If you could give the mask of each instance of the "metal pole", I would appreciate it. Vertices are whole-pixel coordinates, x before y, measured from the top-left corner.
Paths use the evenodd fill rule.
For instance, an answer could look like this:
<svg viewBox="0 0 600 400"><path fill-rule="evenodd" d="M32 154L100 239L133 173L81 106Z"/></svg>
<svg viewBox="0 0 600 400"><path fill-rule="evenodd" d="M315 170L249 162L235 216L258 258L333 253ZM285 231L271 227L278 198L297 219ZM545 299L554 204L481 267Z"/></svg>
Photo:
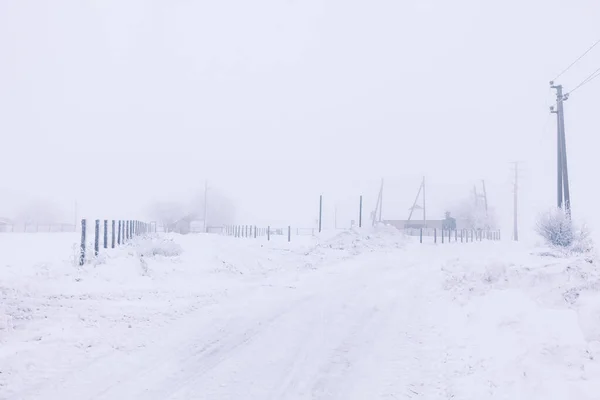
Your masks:
<svg viewBox="0 0 600 400"><path fill-rule="evenodd" d="M104 244L104 248L107 249L108 247L108 221L106 220L104 220Z"/></svg>
<svg viewBox="0 0 600 400"><path fill-rule="evenodd" d="M322 209L323 197L324 196L320 195L319 208L319 234L322 230Z"/></svg>
<svg viewBox="0 0 600 400"><path fill-rule="evenodd" d="M363 201L363 197L361 194L360 198L359 207L359 228L363 227L362 226L362 211Z"/></svg>
<svg viewBox="0 0 600 400"><path fill-rule="evenodd" d="M100 220L95 220L95 233L94 246L94 250L95 256L98 256L99 250L99 236L100 224Z"/></svg>
<svg viewBox="0 0 600 400"><path fill-rule="evenodd" d="M81 241L80 248L79 265L82 266L85 264L86 241L86 220L82 218L81 225Z"/></svg>
<svg viewBox="0 0 600 400"><path fill-rule="evenodd" d="M115 234L115 220L112 220L111 241L111 247L114 248L115 248L115 243L116 239Z"/></svg>

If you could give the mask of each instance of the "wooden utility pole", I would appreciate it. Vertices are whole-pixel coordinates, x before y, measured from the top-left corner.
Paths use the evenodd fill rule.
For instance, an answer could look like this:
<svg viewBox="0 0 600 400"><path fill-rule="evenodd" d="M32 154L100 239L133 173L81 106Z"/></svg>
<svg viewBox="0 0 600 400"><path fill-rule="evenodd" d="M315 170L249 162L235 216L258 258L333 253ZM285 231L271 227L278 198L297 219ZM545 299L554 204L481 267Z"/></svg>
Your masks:
<svg viewBox="0 0 600 400"><path fill-rule="evenodd" d="M563 94L563 89L562 85L554 85L554 82L550 82L551 88L556 90L556 94L557 98L556 107L551 107L551 113L557 114L557 207L562 208L570 219L571 212L570 191L569 184L567 160L564 115L564 107L563 102L568 99L568 94Z"/></svg>
<svg viewBox="0 0 600 400"><path fill-rule="evenodd" d="M415 199L411 208L410 207L410 212L407 221L411 221L412 216L415 209L420 207L417 204L419 197L421 193L424 189L424 177L419 187L419 189ZM424 214L425 216L425 212L424 210Z"/></svg>
<svg viewBox="0 0 600 400"><path fill-rule="evenodd" d="M423 200L423 217L424 227L427 227L426 212L426 198L425 181L425 177L423 177L422 182Z"/></svg>
<svg viewBox="0 0 600 400"><path fill-rule="evenodd" d="M318 228L319 234L322 230L322 211L323 201L323 197L324 196L320 195L319 202L319 213Z"/></svg>
<svg viewBox="0 0 600 400"><path fill-rule="evenodd" d="M382 209L383 191L384 181L382 178L380 189L377 200L376 207L372 215L372 226L376 226L376 222L381 222L382 218Z"/></svg>
<svg viewBox="0 0 600 400"><path fill-rule="evenodd" d="M482 180L482 184L483 194L484 203L486 214L486 218L488 215L488 207L487 194L486 189L485 182L486 181Z"/></svg>
<svg viewBox="0 0 600 400"><path fill-rule="evenodd" d="M518 162L514 162L515 174L514 178L513 199L513 235L514 241L518 241L518 182L519 166Z"/></svg>
<svg viewBox="0 0 600 400"><path fill-rule="evenodd" d="M204 232L206 233L208 228L207 221L207 204L208 194L207 196L208 190L208 184L207 180L205 180L204 197L204 215L203 219L204 227Z"/></svg>

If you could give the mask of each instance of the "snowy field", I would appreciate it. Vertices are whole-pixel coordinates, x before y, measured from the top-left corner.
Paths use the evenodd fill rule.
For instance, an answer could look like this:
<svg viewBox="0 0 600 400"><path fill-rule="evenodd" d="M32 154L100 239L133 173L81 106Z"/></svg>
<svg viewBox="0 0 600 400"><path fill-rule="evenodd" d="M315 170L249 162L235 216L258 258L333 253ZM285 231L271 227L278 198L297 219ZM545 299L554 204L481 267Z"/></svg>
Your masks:
<svg viewBox="0 0 600 400"><path fill-rule="evenodd" d="M564 256L545 248L509 242L422 244L391 229L382 228L300 238L288 244L284 238L240 239L212 235L164 236L140 239L107 253L81 268L74 263L77 234L2 234L0 243L0 399L475 399L599 399L600 387L600 281L593 258Z"/></svg>

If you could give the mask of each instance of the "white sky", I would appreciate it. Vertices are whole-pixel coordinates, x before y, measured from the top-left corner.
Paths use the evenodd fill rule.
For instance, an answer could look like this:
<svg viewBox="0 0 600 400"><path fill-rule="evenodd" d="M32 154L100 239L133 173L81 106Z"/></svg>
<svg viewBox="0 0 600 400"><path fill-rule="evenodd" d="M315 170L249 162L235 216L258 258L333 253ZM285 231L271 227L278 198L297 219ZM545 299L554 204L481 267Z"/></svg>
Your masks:
<svg viewBox="0 0 600 400"><path fill-rule="evenodd" d="M319 193L325 194L328 223L335 203L341 208L340 221L355 218L350 209L364 193L366 216L375 202L380 178L386 177L385 218L405 218L423 175L427 176L430 216L441 217L445 207L468 195L474 184L485 178L491 203L497 210L506 232L510 229L512 206L511 161L522 161L521 207L524 229L538 212L555 203L555 120L547 111L553 100L547 83L600 36L597 19L600 14L600 2L589 0L509 0L498 2L475 0L371 0L253 0L190 1L186 0L0 0L0 216L11 212L22 200L36 195L57 202L70 216L73 202L78 200L83 217L143 217L149 203L157 199L187 199L202 190L205 179L236 202L240 223L289 223L309 226L316 215ZM598 94L599 79L577 91L566 104L567 139L574 214L600 227L596 171L600 171ZM600 46L560 80L568 90L600 66Z"/></svg>

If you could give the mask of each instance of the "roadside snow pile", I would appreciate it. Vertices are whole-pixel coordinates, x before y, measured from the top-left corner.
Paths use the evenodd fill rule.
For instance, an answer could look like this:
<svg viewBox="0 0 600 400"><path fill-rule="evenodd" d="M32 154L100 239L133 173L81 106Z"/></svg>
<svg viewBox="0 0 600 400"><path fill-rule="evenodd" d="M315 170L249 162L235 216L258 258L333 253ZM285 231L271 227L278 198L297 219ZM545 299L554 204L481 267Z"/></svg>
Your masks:
<svg viewBox="0 0 600 400"><path fill-rule="evenodd" d="M355 228L341 232L330 238L328 238L302 251L303 255L308 258L304 261L305 265L312 268L325 263L342 261L359 255L365 253L377 251L387 251L395 249L403 248L406 243L406 236L396 228L381 224L372 228Z"/></svg>
<svg viewBox="0 0 600 400"><path fill-rule="evenodd" d="M501 398L556 399L598 399L600 368L600 274L594 259L583 255L561 258L552 250L543 249L532 252L515 244L507 254L507 244L500 247L486 246L477 254L463 253L441 266L445 277L443 288L457 306L449 315L467 333L468 340L461 356L467 359L473 374L480 374L481 387L471 389L472 398L488 398L490 392Z"/></svg>
<svg viewBox="0 0 600 400"><path fill-rule="evenodd" d="M181 255L183 251L182 247L171 238L168 238L156 236L141 239L135 248L137 254L144 257L154 257L158 256L163 257L175 257Z"/></svg>

